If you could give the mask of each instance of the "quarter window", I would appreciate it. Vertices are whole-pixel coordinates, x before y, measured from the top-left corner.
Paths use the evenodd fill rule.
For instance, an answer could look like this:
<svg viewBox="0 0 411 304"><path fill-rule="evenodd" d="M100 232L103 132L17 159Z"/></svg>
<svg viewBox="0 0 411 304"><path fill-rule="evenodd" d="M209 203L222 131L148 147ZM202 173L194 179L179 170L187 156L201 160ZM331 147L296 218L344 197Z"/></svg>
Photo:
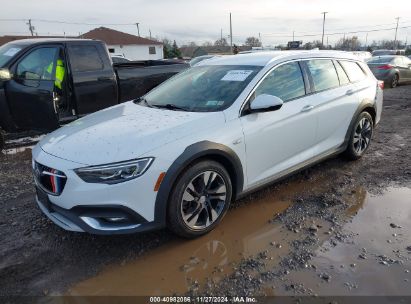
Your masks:
<svg viewBox="0 0 411 304"><path fill-rule="evenodd" d="M339 80L334 66L332 61L327 59L315 59L307 61L307 65L313 80L316 91L321 91L337 87L339 86Z"/></svg>
<svg viewBox="0 0 411 304"><path fill-rule="evenodd" d="M98 51L96 47L92 45L86 46L85 45L79 46L74 45L69 48L69 52L73 71L75 72L94 71L103 69L103 63L101 59Z"/></svg>
<svg viewBox="0 0 411 304"><path fill-rule="evenodd" d="M364 72L356 62L348 61L340 61L340 62L347 74L351 82L355 82L363 80L366 76L364 73Z"/></svg>
<svg viewBox="0 0 411 304"><path fill-rule="evenodd" d="M305 87L302 73L299 64L296 62L291 62L282 65L273 70L261 83L258 87L255 92L255 97L262 94L267 94L279 97L285 102L305 95Z"/></svg>

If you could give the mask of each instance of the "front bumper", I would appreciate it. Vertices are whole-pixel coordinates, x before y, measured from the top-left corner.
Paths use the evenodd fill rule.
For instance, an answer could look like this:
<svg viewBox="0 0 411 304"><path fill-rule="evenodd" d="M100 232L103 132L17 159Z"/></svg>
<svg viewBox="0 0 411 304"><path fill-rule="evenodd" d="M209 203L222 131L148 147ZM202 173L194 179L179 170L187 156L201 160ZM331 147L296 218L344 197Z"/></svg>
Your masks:
<svg viewBox="0 0 411 304"><path fill-rule="evenodd" d="M56 157L45 152L37 145L33 151L33 161L63 172L67 177L67 181L60 195L49 194L37 184L37 203L44 214L57 225L67 230L97 234L121 234L145 231L164 227L165 223L156 222L154 217L157 192L154 191L154 186L161 171L153 166L142 176L127 182L112 185L87 183L77 176L73 169L86 166Z"/></svg>
<svg viewBox="0 0 411 304"><path fill-rule="evenodd" d="M123 206L78 206L68 210L60 207L54 204L48 199L48 194L36 186L36 202L43 213L54 223L65 230L77 232L87 232L93 234L107 235L110 234L124 234L140 232L162 228L161 224L154 222L148 222L142 217L134 211ZM108 218L127 218L127 221L117 222L110 222L106 220Z"/></svg>

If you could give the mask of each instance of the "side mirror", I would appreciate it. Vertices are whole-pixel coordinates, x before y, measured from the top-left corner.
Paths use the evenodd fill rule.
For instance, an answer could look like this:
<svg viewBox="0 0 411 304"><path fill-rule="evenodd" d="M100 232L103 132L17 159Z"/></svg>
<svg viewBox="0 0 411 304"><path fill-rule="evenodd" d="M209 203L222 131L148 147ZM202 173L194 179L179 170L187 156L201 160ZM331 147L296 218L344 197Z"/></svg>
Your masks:
<svg viewBox="0 0 411 304"><path fill-rule="evenodd" d="M277 110L281 108L283 104L283 100L279 97L267 94L261 94L256 97L251 103L250 108L251 112L264 112Z"/></svg>
<svg viewBox="0 0 411 304"><path fill-rule="evenodd" d="M3 69L0 69L0 81L7 81L11 79L12 78L11 74L9 70L5 68L1 68Z"/></svg>
<svg viewBox="0 0 411 304"><path fill-rule="evenodd" d="M17 82L25 86L31 87L35 87L35 88L40 86L40 80L41 76L33 72L27 71L25 71L21 73L21 77L17 78L16 79Z"/></svg>

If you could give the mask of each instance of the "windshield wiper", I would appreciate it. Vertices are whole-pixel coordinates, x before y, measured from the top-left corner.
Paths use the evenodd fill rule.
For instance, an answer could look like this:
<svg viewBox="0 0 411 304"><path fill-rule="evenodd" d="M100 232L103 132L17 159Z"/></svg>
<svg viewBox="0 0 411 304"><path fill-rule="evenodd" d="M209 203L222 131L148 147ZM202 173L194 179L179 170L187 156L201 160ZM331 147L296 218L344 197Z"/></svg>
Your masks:
<svg viewBox="0 0 411 304"><path fill-rule="evenodd" d="M186 111L190 111L187 108L181 107L174 104L151 104L151 106L158 108L162 108L172 110L177 110Z"/></svg>
<svg viewBox="0 0 411 304"><path fill-rule="evenodd" d="M144 97L140 97L136 99L133 102L136 104L145 104L145 106L150 107L151 107L148 103L146 99Z"/></svg>

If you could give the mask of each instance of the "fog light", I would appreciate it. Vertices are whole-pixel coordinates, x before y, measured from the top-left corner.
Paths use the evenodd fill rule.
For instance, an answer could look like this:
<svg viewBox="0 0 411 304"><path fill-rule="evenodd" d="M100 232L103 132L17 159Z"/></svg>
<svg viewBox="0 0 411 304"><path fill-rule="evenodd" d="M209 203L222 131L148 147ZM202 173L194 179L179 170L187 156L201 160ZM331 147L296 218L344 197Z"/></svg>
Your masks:
<svg viewBox="0 0 411 304"><path fill-rule="evenodd" d="M108 217L103 219L107 220L106 221L115 223L124 222L128 220L128 218L126 217Z"/></svg>

